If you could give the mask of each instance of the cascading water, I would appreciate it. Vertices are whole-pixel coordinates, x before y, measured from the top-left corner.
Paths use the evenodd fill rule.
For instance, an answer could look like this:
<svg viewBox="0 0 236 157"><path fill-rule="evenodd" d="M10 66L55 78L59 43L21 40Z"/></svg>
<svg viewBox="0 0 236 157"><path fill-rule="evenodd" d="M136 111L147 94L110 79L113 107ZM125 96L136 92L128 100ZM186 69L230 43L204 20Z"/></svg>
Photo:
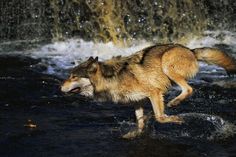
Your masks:
<svg viewBox="0 0 236 157"><path fill-rule="evenodd" d="M90 40L98 42L111 42L118 44L135 39L143 39L160 42L173 42L185 40L193 36L200 36L204 30L225 29L231 31L235 30L235 24L236 20L234 16L236 12L236 2L233 0L221 0L217 1L211 0L200 0L196 1L186 0L128 0L126 1L118 0L38 0L34 1L26 0L2 0L0 3L0 42L13 41L30 42L35 41L55 41L73 37L78 37L85 40Z"/></svg>

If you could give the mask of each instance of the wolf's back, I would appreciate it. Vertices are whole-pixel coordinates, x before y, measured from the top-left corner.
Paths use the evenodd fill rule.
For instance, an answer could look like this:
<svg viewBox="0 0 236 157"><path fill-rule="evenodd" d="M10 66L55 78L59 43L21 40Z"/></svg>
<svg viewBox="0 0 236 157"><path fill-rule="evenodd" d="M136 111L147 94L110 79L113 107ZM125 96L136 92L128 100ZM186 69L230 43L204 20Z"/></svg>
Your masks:
<svg viewBox="0 0 236 157"><path fill-rule="evenodd" d="M208 48L206 47L202 48L197 48L192 50L194 53L198 61L204 61L210 64L214 64L218 65L222 67L226 70L229 75L232 74L236 74L236 63L234 59L235 58L233 58L227 54L219 50L214 48Z"/></svg>

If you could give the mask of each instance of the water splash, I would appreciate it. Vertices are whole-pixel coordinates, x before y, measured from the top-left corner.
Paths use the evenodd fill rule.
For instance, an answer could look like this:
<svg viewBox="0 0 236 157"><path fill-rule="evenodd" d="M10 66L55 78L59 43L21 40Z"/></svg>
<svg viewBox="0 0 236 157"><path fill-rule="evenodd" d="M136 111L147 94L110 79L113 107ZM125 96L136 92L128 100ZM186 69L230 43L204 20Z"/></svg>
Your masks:
<svg viewBox="0 0 236 157"><path fill-rule="evenodd" d="M144 134L154 139L158 139L179 140L189 139L194 140L209 141L224 140L226 139L234 136L236 132L236 126L233 124L229 122L218 116L214 115L199 113L185 113L183 114L179 114L185 121L186 122L181 125L168 123L166 124L160 124L150 117L148 121L147 120L146 128ZM122 135L126 134L130 131L137 129L136 123L132 121L118 121L119 127L117 127L118 132Z"/></svg>
<svg viewBox="0 0 236 157"><path fill-rule="evenodd" d="M232 32L224 30L218 30L214 31L205 31L203 32L203 36L197 37L197 36L192 39L187 45L189 47L193 49L193 48L204 47L214 47L216 45L220 44L224 44L230 46L235 52L236 50L236 32Z"/></svg>
<svg viewBox="0 0 236 157"><path fill-rule="evenodd" d="M208 141L217 140L222 140L226 139L235 135L236 127L235 125L229 122L218 116L200 113L186 113L184 114L180 114L179 116L183 117L185 121L186 122L181 125L171 124L159 124L155 122L151 122L150 124L151 128L151 134L150 134L152 138L167 139L173 140L180 139L184 139L205 140L210 140Z"/></svg>

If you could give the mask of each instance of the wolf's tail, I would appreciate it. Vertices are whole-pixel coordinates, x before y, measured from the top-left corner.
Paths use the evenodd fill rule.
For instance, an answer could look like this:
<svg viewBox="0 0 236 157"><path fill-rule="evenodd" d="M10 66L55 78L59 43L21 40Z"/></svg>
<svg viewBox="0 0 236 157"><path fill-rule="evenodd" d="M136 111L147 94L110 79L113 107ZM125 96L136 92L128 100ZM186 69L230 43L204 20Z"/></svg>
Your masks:
<svg viewBox="0 0 236 157"><path fill-rule="evenodd" d="M204 61L208 63L209 64L215 64L220 66L224 68L226 71L228 75L235 74L236 74L236 61L231 57L227 54L217 49L213 48L209 48L203 47L205 48L197 48L192 50L194 53L198 61Z"/></svg>

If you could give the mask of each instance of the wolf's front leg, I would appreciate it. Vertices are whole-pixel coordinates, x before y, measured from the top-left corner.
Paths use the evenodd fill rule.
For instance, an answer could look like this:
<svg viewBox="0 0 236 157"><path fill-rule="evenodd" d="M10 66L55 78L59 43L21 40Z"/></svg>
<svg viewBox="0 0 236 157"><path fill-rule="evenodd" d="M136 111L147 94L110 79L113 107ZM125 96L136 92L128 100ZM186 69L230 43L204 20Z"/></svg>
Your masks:
<svg viewBox="0 0 236 157"><path fill-rule="evenodd" d="M128 132L127 134L123 135L123 138L130 139L134 138L142 134L145 124L144 120L145 121L143 109L143 107L139 105L135 106L135 113L137 121L137 129L133 131Z"/></svg>
<svg viewBox="0 0 236 157"><path fill-rule="evenodd" d="M160 91L156 91L151 94L150 99L154 112L156 120L161 123L176 123L180 124L184 122L183 119L177 116L169 116L165 114L164 113L164 107L163 96L161 92Z"/></svg>

